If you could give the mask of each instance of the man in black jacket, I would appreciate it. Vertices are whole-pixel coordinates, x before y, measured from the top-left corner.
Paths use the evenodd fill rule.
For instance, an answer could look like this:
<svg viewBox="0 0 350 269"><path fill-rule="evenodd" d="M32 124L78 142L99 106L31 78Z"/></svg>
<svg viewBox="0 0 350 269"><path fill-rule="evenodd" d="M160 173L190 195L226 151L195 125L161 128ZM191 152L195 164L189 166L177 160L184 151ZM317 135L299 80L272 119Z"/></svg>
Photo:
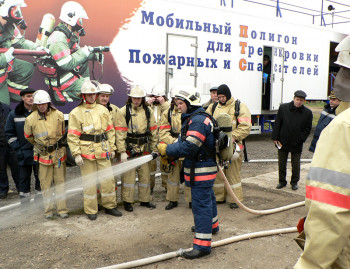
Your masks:
<svg viewBox="0 0 350 269"><path fill-rule="evenodd" d="M0 102L0 199L5 199L9 190L9 185L7 171L7 165L10 165L12 177L16 185L17 190L19 190L19 172L17 159L15 151L11 150L8 144L7 140L5 136L5 123L7 118L10 111L9 106L4 103Z"/></svg>
<svg viewBox="0 0 350 269"><path fill-rule="evenodd" d="M16 151L20 174L19 185L19 192L22 205L28 205L30 201L30 190L32 170L36 171L36 166L33 157L33 145L27 141L24 135L24 129L25 119L31 114L33 105L33 94L36 90L28 88L21 91L20 96L21 94L22 101L16 106L15 110L10 112L5 125L5 135L9 145L12 150ZM37 173L34 173L35 179L35 188L36 194L35 199L41 198L41 191L40 182Z"/></svg>
<svg viewBox="0 0 350 269"><path fill-rule="evenodd" d="M300 176L300 159L303 145L310 133L312 126L312 122L313 116L311 110L305 107L303 104L307 95L304 91L299 90L294 93L294 99L290 103L282 104L279 108L272 134L272 139L278 150L279 182L276 188L281 189L287 185L286 176L286 172L288 153L291 152L292 175L291 180L292 190L298 190L298 183Z"/></svg>

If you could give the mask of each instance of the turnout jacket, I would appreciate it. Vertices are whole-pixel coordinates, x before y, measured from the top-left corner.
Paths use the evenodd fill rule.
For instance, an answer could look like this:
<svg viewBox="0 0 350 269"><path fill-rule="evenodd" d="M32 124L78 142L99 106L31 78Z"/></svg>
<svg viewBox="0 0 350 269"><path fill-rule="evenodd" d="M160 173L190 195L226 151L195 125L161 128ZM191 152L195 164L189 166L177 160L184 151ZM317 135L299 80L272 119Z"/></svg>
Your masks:
<svg viewBox="0 0 350 269"><path fill-rule="evenodd" d="M150 107L146 106L149 110L151 118L147 119L145 110L142 104L136 108L131 102L130 107L130 120L127 126L126 117L127 110L128 104L120 109L117 118L115 130L116 130L116 142L119 154L130 150L128 146L138 153L143 153L147 154L153 151L157 151L156 145L158 140L157 133L157 128L158 129L152 109ZM145 141L138 143L136 141L137 139L147 137L149 143L144 143ZM135 134L135 138L134 142L127 143L127 138L132 138L131 134ZM149 124L146 123L149 119Z"/></svg>
<svg viewBox="0 0 350 269"><path fill-rule="evenodd" d="M328 103L327 105L325 105L318 122L314 133L313 139L309 148L309 151L314 152L315 152L316 145L322 131L335 117L335 109L332 109Z"/></svg>
<svg viewBox="0 0 350 269"><path fill-rule="evenodd" d="M66 161L67 157L66 151L65 147L58 148L58 142L65 132L65 123L63 113L59 111L54 108L49 106L49 110L45 116L41 114L38 110L33 111L30 115L26 118L24 128L24 134L26 138L30 143L34 145L34 160L39 162L40 164L47 165L58 164L59 161L62 162Z"/></svg>
<svg viewBox="0 0 350 269"><path fill-rule="evenodd" d="M242 147L242 140L246 138L250 133L252 127L251 120L251 114L249 108L245 104L241 102L240 105L239 114L237 118L235 115L235 106L236 102L234 98L230 98L224 105L218 103L213 115L212 111L213 107L213 103L207 108L206 112L213 116L215 119L220 114L227 114L231 117L232 121L232 135L236 142ZM238 121L238 126L237 124Z"/></svg>
<svg viewBox="0 0 350 269"><path fill-rule="evenodd" d="M164 112L170 107L170 103L166 101L162 104L154 104L150 105L151 108L153 112L158 129L160 125L161 118Z"/></svg>
<svg viewBox="0 0 350 269"><path fill-rule="evenodd" d="M302 152L302 147L307 138L311 132L313 116L311 110L307 108L303 105L298 108L294 106L294 102L290 101L292 102L280 105L275 122L273 129L272 136L272 140L276 140L281 142L282 146L281 150L287 152L298 153Z"/></svg>
<svg viewBox="0 0 350 269"><path fill-rule="evenodd" d="M12 150L16 151L16 153L19 165L23 166L24 165L33 165L34 162L33 157L33 145L25 138L24 133L24 127L26 118L32 113L26 109L22 100L16 107L16 108L9 113L6 123L5 128L5 135L7 139L8 143Z"/></svg>
<svg viewBox="0 0 350 269"><path fill-rule="evenodd" d="M69 119L67 139L69 147L73 156L81 155L83 158L92 160L97 159L103 159L107 158L107 152L116 151L115 142L115 132L109 112L107 108L97 103L89 104L83 102L69 113ZM101 137L104 133L107 136L101 141L88 141L80 138L83 135L97 136Z"/></svg>
<svg viewBox="0 0 350 269"><path fill-rule="evenodd" d="M203 114L198 114L192 117L191 119L186 133L183 132L186 130L185 121L193 114L200 111L204 112L204 108L200 107L190 114L186 113L181 115L182 124L182 128L181 132L185 139L184 140L180 139L176 143L168 145L166 151L167 156L177 158L184 157L183 168L184 166L184 177L186 185L190 187L190 179L192 162L195 161L194 178L194 184L191 186L204 187L208 187L212 186L217 174L217 168L215 152L215 140L213 132L213 124L209 118Z"/></svg>
<svg viewBox="0 0 350 269"><path fill-rule="evenodd" d="M159 128L159 142L163 142L167 144L171 144L175 142L174 141L178 139L181 131L181 112L177 107L177 106L172 107L169 107L162 115ZM169 115L170 117L170 121L172 122L169 122Z"/></svg>

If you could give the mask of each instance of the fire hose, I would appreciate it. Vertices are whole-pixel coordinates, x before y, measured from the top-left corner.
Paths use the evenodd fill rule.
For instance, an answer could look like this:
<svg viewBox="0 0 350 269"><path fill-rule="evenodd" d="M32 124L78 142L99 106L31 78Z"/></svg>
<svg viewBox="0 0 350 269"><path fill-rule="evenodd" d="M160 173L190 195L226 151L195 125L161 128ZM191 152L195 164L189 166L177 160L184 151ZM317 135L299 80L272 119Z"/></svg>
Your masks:
<svg viewBox="0 0 350 269"><path fill-rule="evenodd" d="M13 55L19 55L38 56L44 56L51 55L46 52L47 51L42 50L38 50L20 49L14 49ZM93 53L102 52L109 52L110 48L107 46L98 46L96 47L91 47L91 51L89 51ZM0 53L4 53L7 52L8 48L0 48ZM76 51L76 49L72 49L72 52Z"/></svg>
<svg viewBox="0 0 350 269"><path fill-rule="evenodd" d="M180 249L177 251L162 254L151 257L146 258L123 263L99 268L100 269L113 269L128 268L132 268L166 260L180 256L185 252L191 250L192 248L187 249ZM297 227L289 227L291 228L286 228L270 230L250 233L231 237L217 241L212 243L211 246L213 248L232 243L244 240L278 234L291 233L298 232ZM271 214L283 211L304 205L306 202L301 202L278 208L274 209L266 210L253 210L245 206L239 201L237 197L232 190L230 185L227 179L220 166L218 166L218 171L224 180L225 187L230 195L234 200L240 208L250 213L258 215L264 215Z"/></svg>

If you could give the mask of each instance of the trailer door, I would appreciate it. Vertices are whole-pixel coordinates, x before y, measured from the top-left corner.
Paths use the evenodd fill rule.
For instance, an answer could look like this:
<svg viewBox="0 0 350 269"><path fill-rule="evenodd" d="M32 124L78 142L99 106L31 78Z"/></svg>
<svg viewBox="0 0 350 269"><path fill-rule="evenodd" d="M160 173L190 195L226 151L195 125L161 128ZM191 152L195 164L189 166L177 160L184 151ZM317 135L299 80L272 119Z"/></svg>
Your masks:
<svg viewBox="0 0 350 269"><path fill-rule="evenodd" d="M198 41L196 36L181 35L168 33L166 43L166 71L165 69L166 77L166 91L168 95L170 89L177 85L190 85L196 87L197 85L197 57Z"/></svg>
<svg viewBox="0 0 350 269"><path fill-rule="evenodd" d="M282 102L283 98L283 92L284 70L284 48L277 47L273 47L272 50L272 59L271 82L270 80L271 86L271 95L270 110L278 110L279 107Z"/></svg>

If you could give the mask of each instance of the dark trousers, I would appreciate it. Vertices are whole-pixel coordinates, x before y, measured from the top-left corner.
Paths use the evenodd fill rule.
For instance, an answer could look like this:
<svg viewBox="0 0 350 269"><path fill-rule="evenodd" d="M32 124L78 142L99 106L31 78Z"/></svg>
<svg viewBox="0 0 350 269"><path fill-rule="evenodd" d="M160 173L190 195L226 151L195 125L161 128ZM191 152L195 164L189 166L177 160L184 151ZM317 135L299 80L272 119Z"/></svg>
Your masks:
<svg viewBox="0 0 350 269"><path fill-rule="evenodd" d="M30 197L30 193L31 177L32 171L35 171L36 164L32 165L26 165L20 166L20 182L19 186L20 196L22 198L26 197ZM41 191L39 177L37 176L35 176L35 190L40 191Z"/></svg>
<svg viewBox="0 0 350 269"><path fill-rule="evenodd" d="M19 184L20 176L18 163L16 153L15 151L11 151L9 147L5 146L6 147L0 147L0 194L7 194L9 189L9 184L7 172L7 165L9 165L11 170L11 174L16 186L17 190L19 190Z"/></svg>
<svg viewBox="0 0 350 269"><path fill-rule="evenodd" d="M279 176L279 183L285 185L287 184L286 177L287 162L288 154L290 152L281 151L283 150L278 150L278 156ZM291 185L293 185L297 184L300 178L300 163L301 153L291 153L291 160L292 170L291 181Z"/></svg>
<svg viewBox="0 0 350 269"><path fill-rule="evenodd" d="M194 218L195 228L195 235L193 243L193 248L203 251L207 252L211 252L211 241L212 231L218 231L219 229L217 213L217 209L216 200L212 187L203 187L191 186L192 204L192 210Z"/></svg>

